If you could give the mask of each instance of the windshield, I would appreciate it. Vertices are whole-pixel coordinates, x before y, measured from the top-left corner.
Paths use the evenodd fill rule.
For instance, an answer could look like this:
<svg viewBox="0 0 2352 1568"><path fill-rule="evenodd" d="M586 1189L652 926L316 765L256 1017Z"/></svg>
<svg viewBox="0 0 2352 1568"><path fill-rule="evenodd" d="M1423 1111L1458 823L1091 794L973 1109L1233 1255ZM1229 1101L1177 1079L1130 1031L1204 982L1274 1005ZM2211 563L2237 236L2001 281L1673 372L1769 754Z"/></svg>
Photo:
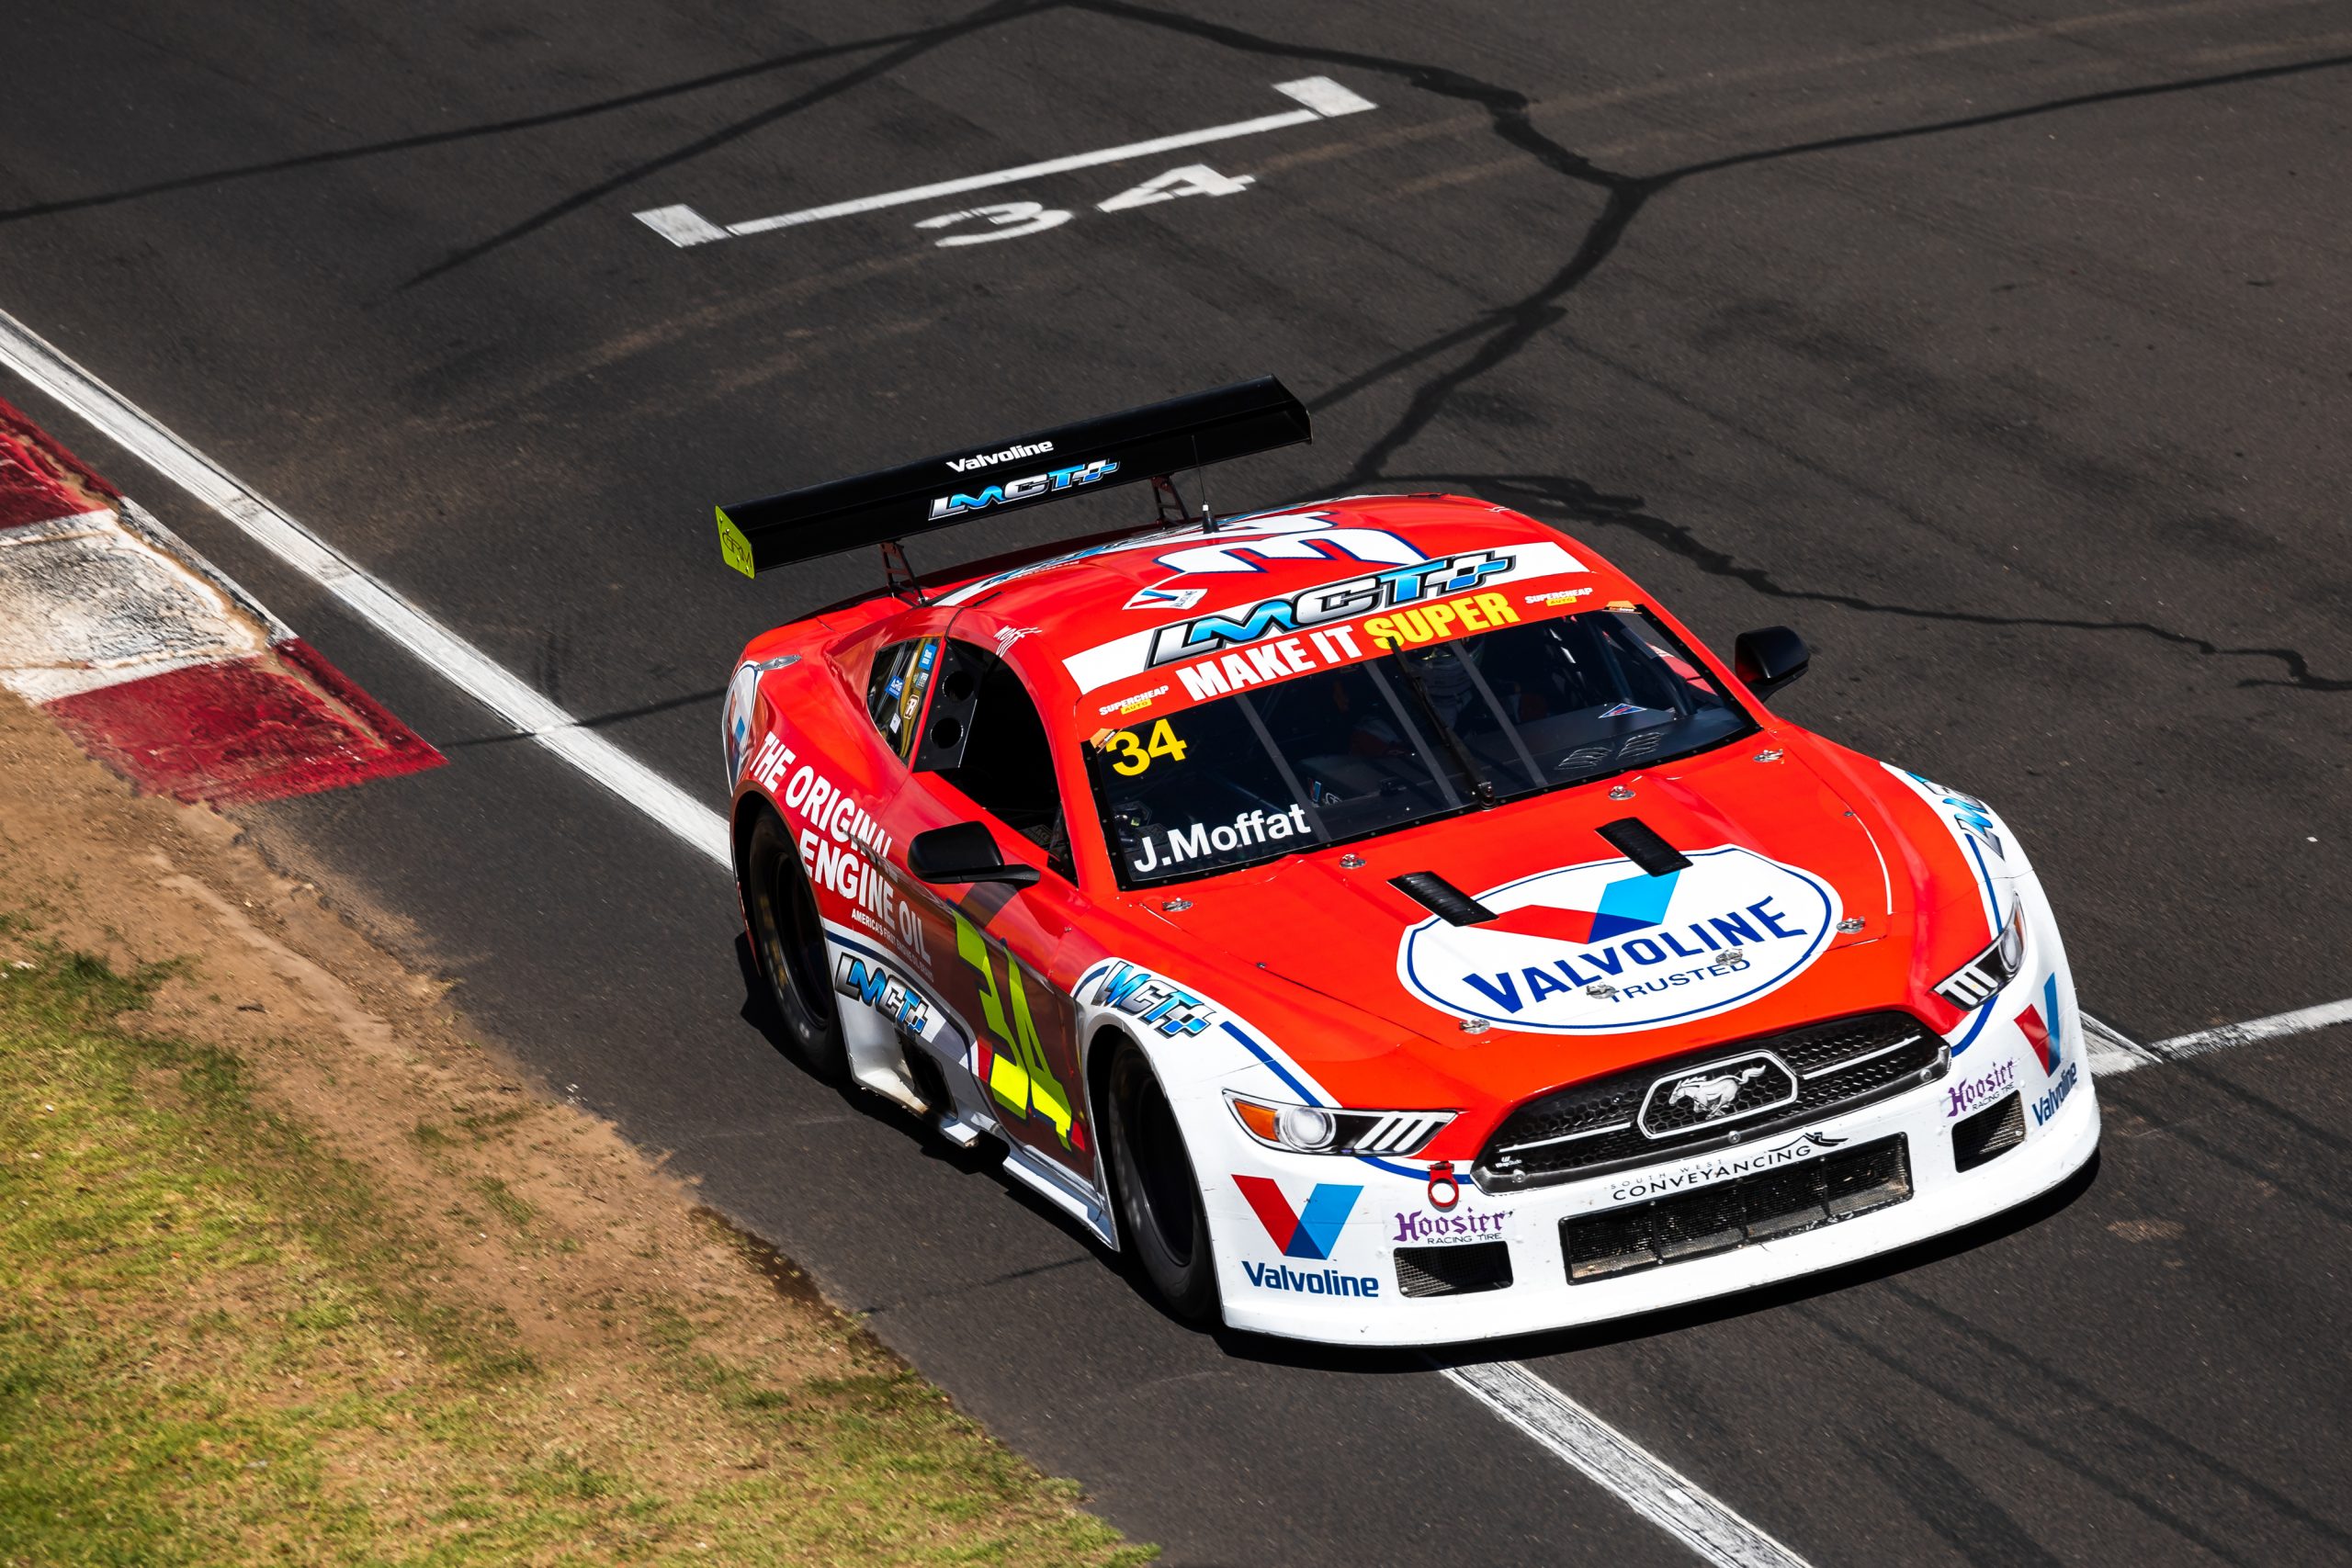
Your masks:
<svg viewBox="0 0 2352 1568"><path fill-rule="evenodd" d="M1713 746L1754 728L1751 722L1668 633L1638 611L1614 609L1513 625L1425 648L1400 648L1361 663L1287 680L1099 736L1086 750L1098 808L1123 886L1193 879L1326 843L1376 834L1457 811L1578 784Z"/></svg>

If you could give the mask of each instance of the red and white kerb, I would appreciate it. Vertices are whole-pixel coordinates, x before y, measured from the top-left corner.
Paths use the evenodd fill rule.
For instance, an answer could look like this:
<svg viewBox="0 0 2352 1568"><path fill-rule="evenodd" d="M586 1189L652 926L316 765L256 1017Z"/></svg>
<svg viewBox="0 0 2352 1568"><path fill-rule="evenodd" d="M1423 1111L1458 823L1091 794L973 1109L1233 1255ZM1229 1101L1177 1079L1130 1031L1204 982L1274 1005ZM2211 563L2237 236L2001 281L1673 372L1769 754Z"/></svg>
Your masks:
<svg viewBox="0 0 2352 1568"><path fill-rule="evenodd" d="M14 408L0 400L0 683L45 709L86 750L146 790L220 805L273 799L438 766L445 759L240 590Z"/></svg>

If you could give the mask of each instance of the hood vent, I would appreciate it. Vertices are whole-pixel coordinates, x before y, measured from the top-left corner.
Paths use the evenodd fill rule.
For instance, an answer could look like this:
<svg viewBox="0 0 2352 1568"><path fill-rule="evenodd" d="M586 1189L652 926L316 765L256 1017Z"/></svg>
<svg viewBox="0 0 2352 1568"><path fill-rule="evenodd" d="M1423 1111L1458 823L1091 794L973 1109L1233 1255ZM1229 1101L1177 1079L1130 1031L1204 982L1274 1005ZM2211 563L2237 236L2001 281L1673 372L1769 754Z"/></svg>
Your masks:
<svg viewBox="0 0 2352 1568"><path fill-rule="evenodd" d="M1638 818L1627 817L1597 827L1596 832L1650 876L1663 876L1690 867L1690 861Z"/></svg>
<svg viewBox="0 0 2352 1568"><path fill-rule="evenodd" d="M1407 874L1390 879L1390 885L1452 925L1460 926L1479 924L1498 919L1495 913L1435 873L1424 871Z"/></svg>

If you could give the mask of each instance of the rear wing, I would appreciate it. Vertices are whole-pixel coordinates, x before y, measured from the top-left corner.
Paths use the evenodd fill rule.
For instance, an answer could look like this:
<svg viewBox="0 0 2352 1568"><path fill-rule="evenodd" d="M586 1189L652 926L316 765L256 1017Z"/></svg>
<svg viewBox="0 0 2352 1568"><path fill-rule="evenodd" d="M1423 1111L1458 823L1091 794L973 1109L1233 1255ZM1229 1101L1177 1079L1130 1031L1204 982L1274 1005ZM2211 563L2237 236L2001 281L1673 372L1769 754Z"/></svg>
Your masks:
<svg viewBox="0 0 2352 1568"><path fill-rule="evenodd" d="M726 563L745 575L840 551L891 542L937 528L1311 440L1307 410L1278 379L1269 377L936 457L897 468L717 508L718 525Z"/></svg>

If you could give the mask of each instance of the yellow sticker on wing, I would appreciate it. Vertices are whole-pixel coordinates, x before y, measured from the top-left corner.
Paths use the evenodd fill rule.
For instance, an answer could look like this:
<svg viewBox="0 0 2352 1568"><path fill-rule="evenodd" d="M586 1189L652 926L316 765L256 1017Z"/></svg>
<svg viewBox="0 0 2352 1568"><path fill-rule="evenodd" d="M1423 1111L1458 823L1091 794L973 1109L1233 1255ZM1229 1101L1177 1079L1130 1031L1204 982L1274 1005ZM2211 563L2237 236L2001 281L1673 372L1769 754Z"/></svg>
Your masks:
<svg viewBox="0 0 2352 1568"><path fill-rule="evenodd" d="M722 557L727 564L748 578L754 577L753 553L749 540L730 520L723 508L717 509L717 524L721 542Z"/></svg>

